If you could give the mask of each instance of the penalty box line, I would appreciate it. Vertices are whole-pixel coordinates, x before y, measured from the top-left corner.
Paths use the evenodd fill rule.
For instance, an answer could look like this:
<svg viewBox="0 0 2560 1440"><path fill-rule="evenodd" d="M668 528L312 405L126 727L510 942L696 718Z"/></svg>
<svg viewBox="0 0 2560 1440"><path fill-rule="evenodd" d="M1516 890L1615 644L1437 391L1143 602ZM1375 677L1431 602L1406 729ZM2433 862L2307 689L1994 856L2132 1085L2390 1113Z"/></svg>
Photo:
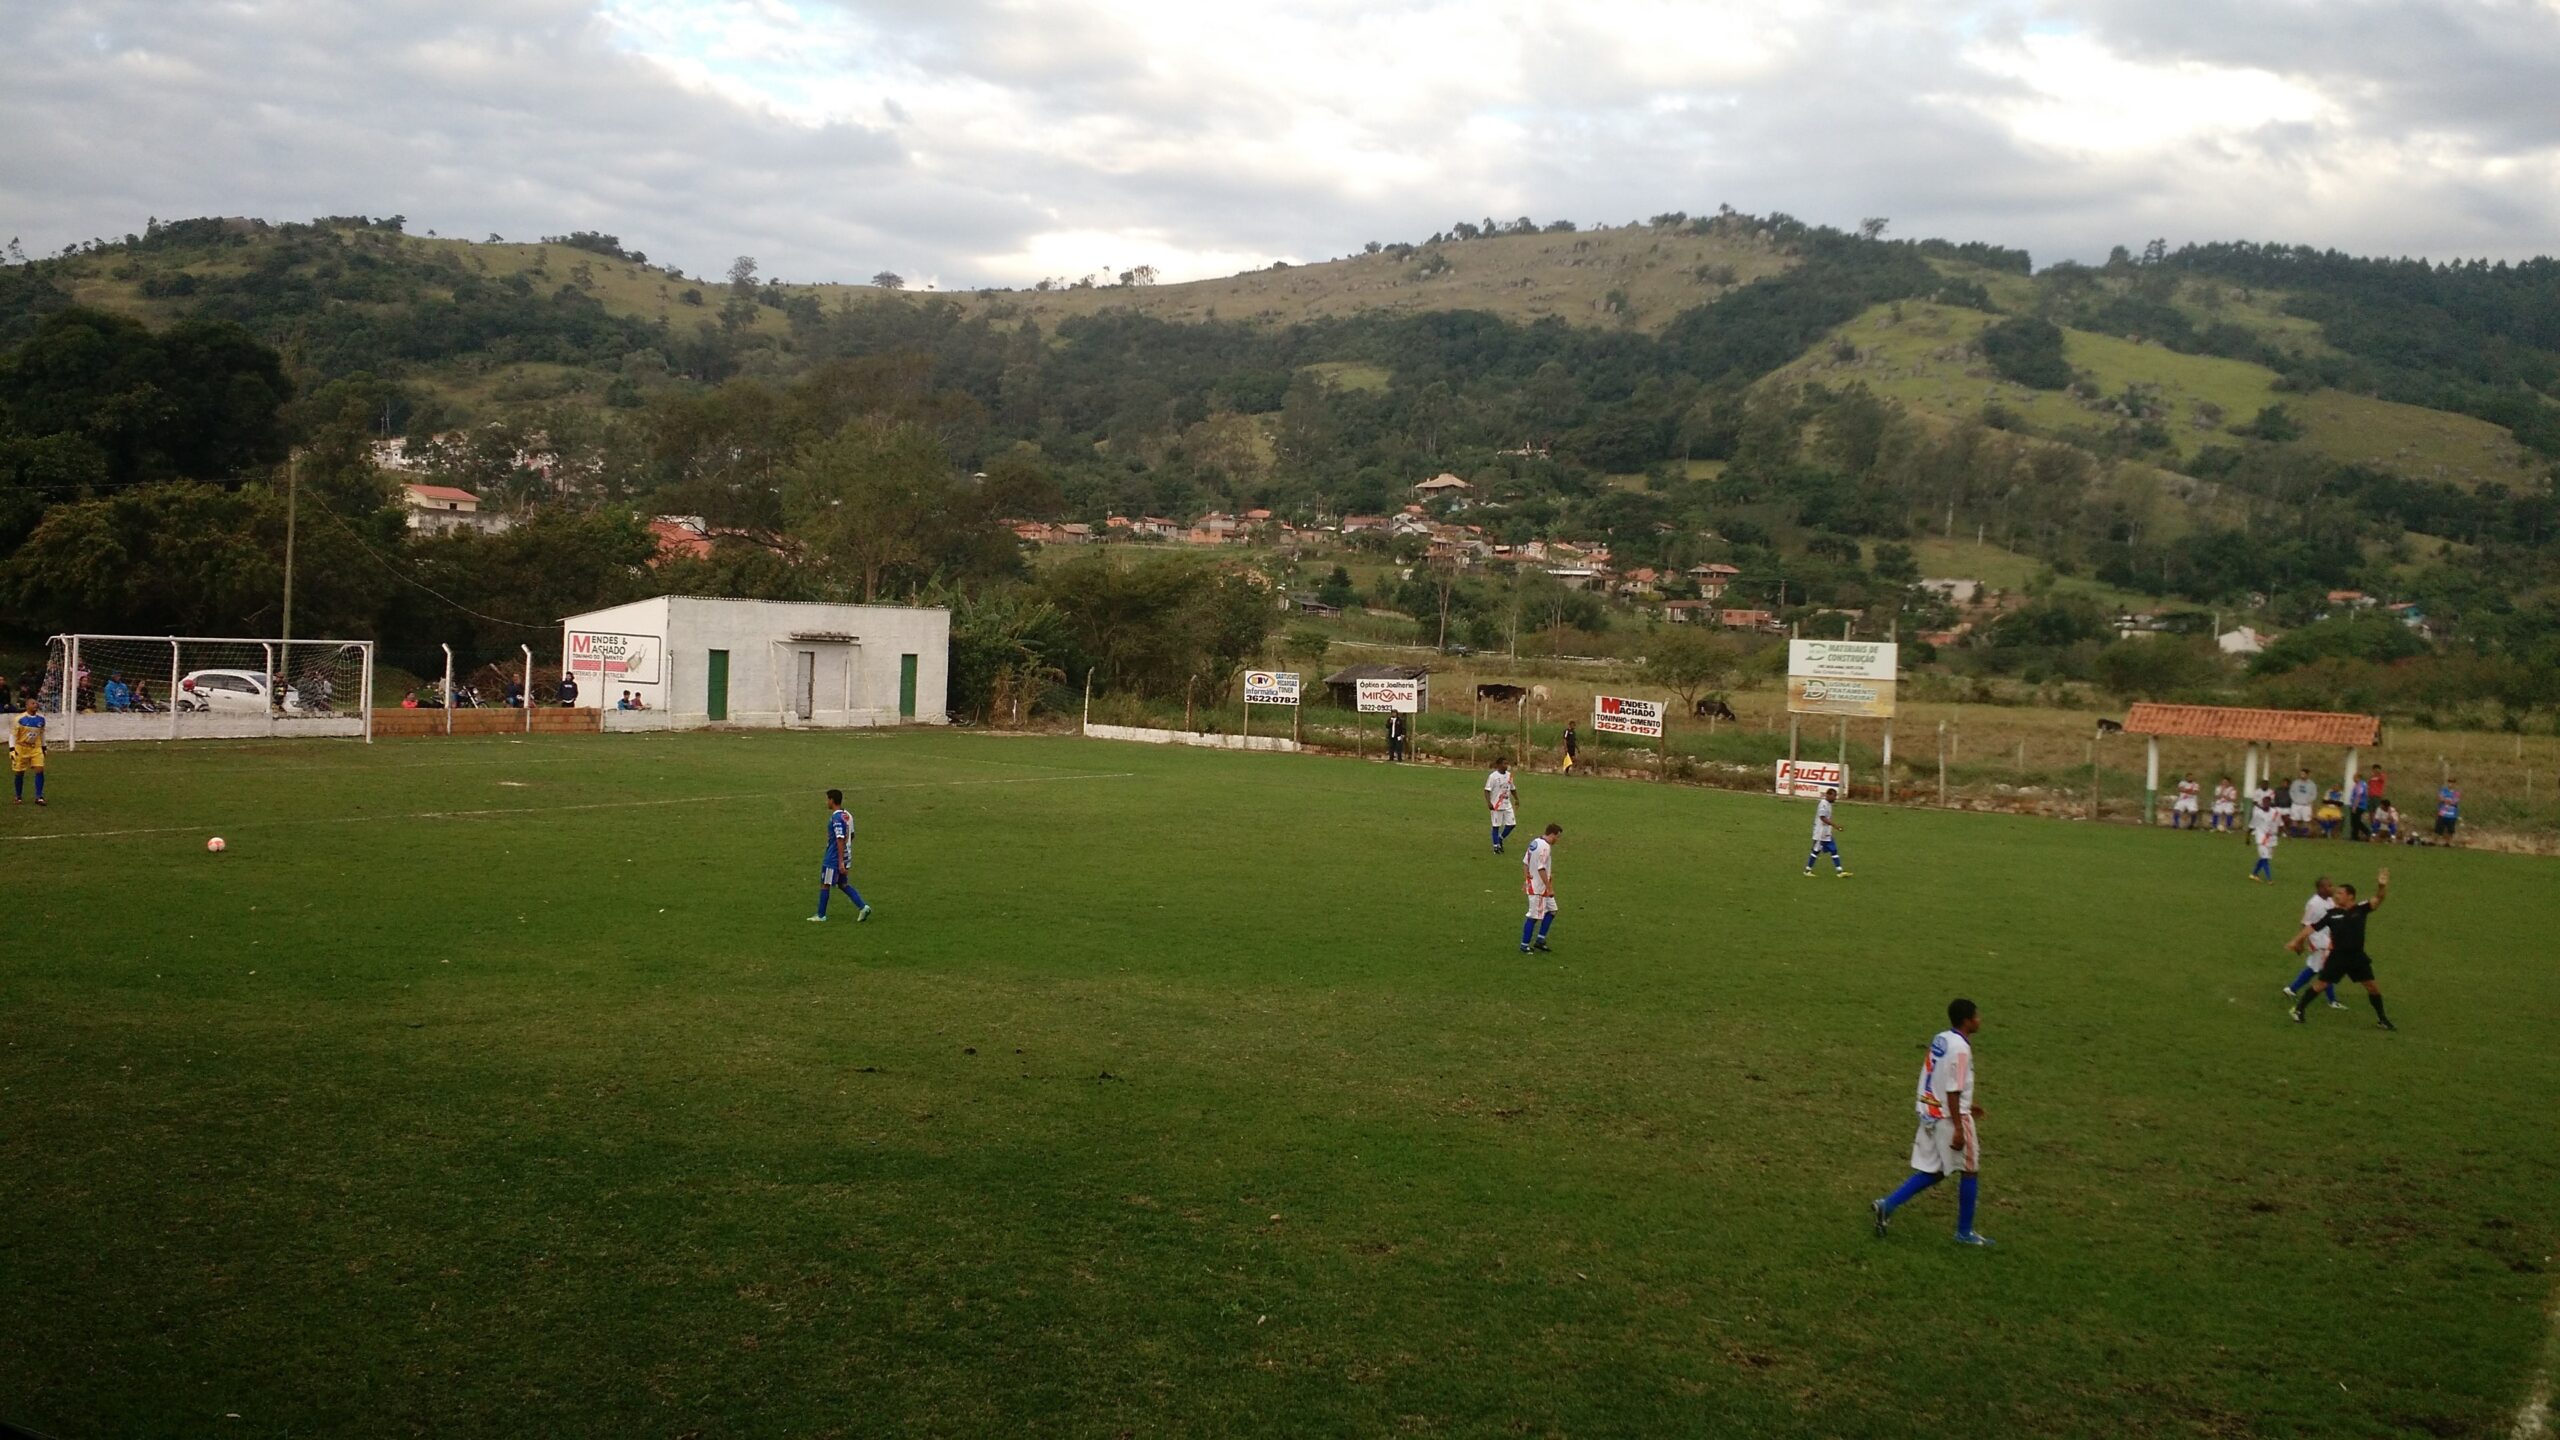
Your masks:
<svg viewBox="0 0 2560 1440"><path fill-rule="evenodd" d="M806 787L785 791L738 792L712 795L535 806L461 809L248 822L242 830L390 822L406 820L465 820L561 814L571 812L667 807L743 800L784 799L808 793ZM895 782L861 788L860 794L919 788L950 788L1017 785L1139 778L1136 772L1072 772L1032 777L996 777L961 780ZM0 836L0 840L35 842L128 837L205 832L210 826L186 825Z"/></svg>

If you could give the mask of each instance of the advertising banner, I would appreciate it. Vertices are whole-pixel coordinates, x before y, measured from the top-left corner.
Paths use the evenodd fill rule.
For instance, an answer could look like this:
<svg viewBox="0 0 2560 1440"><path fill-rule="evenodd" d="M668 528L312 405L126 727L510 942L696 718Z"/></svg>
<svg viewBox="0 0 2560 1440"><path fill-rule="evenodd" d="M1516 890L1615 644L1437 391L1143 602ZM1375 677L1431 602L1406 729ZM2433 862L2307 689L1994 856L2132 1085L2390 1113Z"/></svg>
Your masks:
<svg viewBox="0 0 2560 1440"><path fill-rule="evenodd" d="M1795 639L1789 642L1789 675L1793 677L1885 681L1896 679L1899 647L1893 642L1867 642Z"/></svg>
<svg viewBox="0 0 2560 1440"><path fill-rule="evenodd" d="M1300 675L1290 672L1246 671L1244 678L1244 700L1249 705L1296 706L1300 704Z"/></svg>
<svg viewBox="0 0 2560 1440"><path fill-rule="evenodd" d="M1789 646L1788 708L1790 713L1888 719L1895 715L1899 647L1893 642L1863 642L1795 639Z"/></svg>
<svg viewBox="0 0 2560 1440"><path fill-rule="evenodd" d="M1657 701L1607 696L1595 696L1592 726L1595 731L1658 738L1663 734L1664 705Z"/></svg>
<svg viewBox="0 0 2560 1440"><path fill-rule="evenodd" d="M1788 681L1788 708L1790 713L1887 719L1896 714L1896 681L1888 680L1877 681L1792 677Z"/></svg>
<svg viewBox="0 0 2560 1440"><path fill-rule="evenodd" d="M1835 762L1779 760L1775 765L1775 793L1782 797L1805 798L1820 798L1826 789L1839 789L1845 793L1847 783L1845 767Z"/></svg>
<svg viewBox="0 0 2560 1440"><path fill-rule="evenodd" d="M564 668L571 674L591 675L603 680L636 684L659 684L663 647L661 636L569 631L564 649Z"/></svg>
<svg viewBox="0 0 2560 1440"><path fill-rule="evenodd" d="M1420 706L1422 681L1415 679L1360 679L1355 682L1357 710L1364 713L1418 713Z"/></svg>

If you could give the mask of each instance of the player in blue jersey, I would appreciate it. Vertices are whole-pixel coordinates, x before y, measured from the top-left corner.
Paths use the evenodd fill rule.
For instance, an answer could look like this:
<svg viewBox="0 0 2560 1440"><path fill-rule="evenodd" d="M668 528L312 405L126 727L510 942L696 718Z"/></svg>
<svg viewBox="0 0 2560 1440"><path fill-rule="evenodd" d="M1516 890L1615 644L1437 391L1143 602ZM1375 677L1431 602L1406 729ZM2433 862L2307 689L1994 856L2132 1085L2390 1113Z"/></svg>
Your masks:
<svg viewBox="0 0 2560 1440"><path fill-rule="evenodd" d="M857 907L856 922L867 921L872 910L849 881L850 852L855 832L854 821L843 805L843 793L831 788L826 793L829 810L827 846L822 865L822 881L815 914L809 918L814 922L825 922L832 892L840 889Z"/></svg>
<svg viewBox="0 0 2560 1440"><path fill-rule="evenodd" d="M1834 806L1838 796L1837 788L1827 788L1818 804L1812 831L1812 844L1803 872L1807 879L1815 874L1816 860L1827 854L1833 863L1836 878L1848 878L1848 873L1836 842L1836 825L1834 817Z"/></svg>
<svg viewBox="0 0 2560 1440"><path fill-rule="evenodd" d="M36 804L46 806L45 718L39 713L39 698L30 692L23 700L23 712L11 722L10 750L14 803L24 803L27 774L33 773Z"/></svg>

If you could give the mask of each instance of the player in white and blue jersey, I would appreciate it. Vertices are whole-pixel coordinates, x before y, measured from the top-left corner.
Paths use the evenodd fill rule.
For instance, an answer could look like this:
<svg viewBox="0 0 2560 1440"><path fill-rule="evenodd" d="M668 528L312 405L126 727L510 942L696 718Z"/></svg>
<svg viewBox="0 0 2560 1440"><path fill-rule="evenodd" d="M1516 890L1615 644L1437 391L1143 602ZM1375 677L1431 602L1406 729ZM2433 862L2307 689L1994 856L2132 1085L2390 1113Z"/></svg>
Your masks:
<svg viewBox="0 0 2560 1440"><path fill-rule="evenodd" d="M1488 803L1492 852L1497 855L1503 854L1506 840L1517 826L1516 811L1517 787L1507 758L1498 758L1485 780L1484 791Z"/></svg>
<svg viewBox="0 0 2560 1440"><path fill-rule="evenodd" d="M1837 846L1834 807L1838 794L1837 789L1826 789L1818 805L1812 831L1812 845L1802 874L1809 879L1814 875L1817 860L1827 854L1833 863L1836 877L1847 878L1849 874Z"/></svg>
<svg viewBox="0 0 2560 1440"><path fill-rule="evenodd" d="M1975 1121L1985 1113L1977 1102L1977 1085L1970 1038L1980 1027L1978 1007L1970 999L1957 998L1947 1008L1949 1027L1932 1039L1920 1073L1916 1102L1919 1125L1909 1161L1912 1172L1893 1193L1870 1203L1875 1235L1884 1238L1893 1211L1948 1175L1960 1176L1956 1242L1973 1246L1989 1246L1993 1243L1974 1229L1978 1195L1979 1141Z"/></svg>
<svg viewBox="0 0 2560 1440"><path fill-rule="evenodd" d="M834 890L841 890L857 907L856 922L867 921L872 910L849 881L850 852L855 832L854 821L844 806L841 790L831 789L825 793L829 808L827 847L822 864L822 878L816 913L809 918L814 922L827 921L829 901Z"/></svg>
<svg viewBox="0 0 2560 1440"><path fill-rule="evenodd" d="M1557 909L1553 869L1553 849L1563 832L1561 824L1549 824L1541 835L1529 842L1524 857L1524 892L1527 898L1527 910L1521 934L1521 953L1548 952L1547 938Z"/></svg>

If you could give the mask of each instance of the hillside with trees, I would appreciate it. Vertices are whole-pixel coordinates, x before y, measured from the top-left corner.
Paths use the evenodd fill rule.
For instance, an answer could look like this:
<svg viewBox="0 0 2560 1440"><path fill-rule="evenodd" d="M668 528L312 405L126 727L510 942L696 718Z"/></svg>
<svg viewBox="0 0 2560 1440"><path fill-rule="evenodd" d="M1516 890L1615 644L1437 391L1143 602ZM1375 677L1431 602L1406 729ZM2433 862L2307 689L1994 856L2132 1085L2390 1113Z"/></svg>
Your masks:
<svg viewBox="0 0 2560 1440"><path fill-rule="evenodd" d="M1113 642L1103 570L1043 564L1011 527L1268 514L1253 544L1137 567L1144 614L1185 617L1164 644L1198 658L1251 652L1276 621L1228 624L1235 574L1411 617L1427 641L1639 654L1696 565L1720 564L1726 605L1938 637L1947 668L2181 694L2294 676L2332 701L2442 708L2482 695L2518 724L2560 705L2559 594L2560 266L2387 262L2264 245L2150 246L2098 266L2033 267L2025 253L1724 212L1608 227L1475 220L1324 263L1162 286L1143 267L1008 292L929 293L884 270L869 287L780 284L743 256L721 280L688 277L592 231L515 243L410 235L402 219L185 220L0 269L0 589L20 645L52 628L248 630L271 627L286 455L324 578L297 601L302 627L382 636L397 655L462 638L491 655L552 633L556 615L644 592L954 597L993 627L984 674L1066 674ZM2363 599L2399 604L2415 653L2271 651L2258 680L2121 653L2128 611L2153 628L2243 621L2294 634ZM2015 561L2025 578L1970 611L1916 582L1960 538ZM407 529L396 483L424 479L477 493L507 528L433 534ZM1351 532L1349 518L1399 515L1421 479L1462 476L1465 508L1439 501L1402 534ZM1524 563L1551 543L1606 558L1608 584L1555 580L1592 567ZM648 522L672 515L705 538L675 555ZM1118 656L1135 685L1180 661ZM1317 552L1361 563L1338 588Z"/></svg>

